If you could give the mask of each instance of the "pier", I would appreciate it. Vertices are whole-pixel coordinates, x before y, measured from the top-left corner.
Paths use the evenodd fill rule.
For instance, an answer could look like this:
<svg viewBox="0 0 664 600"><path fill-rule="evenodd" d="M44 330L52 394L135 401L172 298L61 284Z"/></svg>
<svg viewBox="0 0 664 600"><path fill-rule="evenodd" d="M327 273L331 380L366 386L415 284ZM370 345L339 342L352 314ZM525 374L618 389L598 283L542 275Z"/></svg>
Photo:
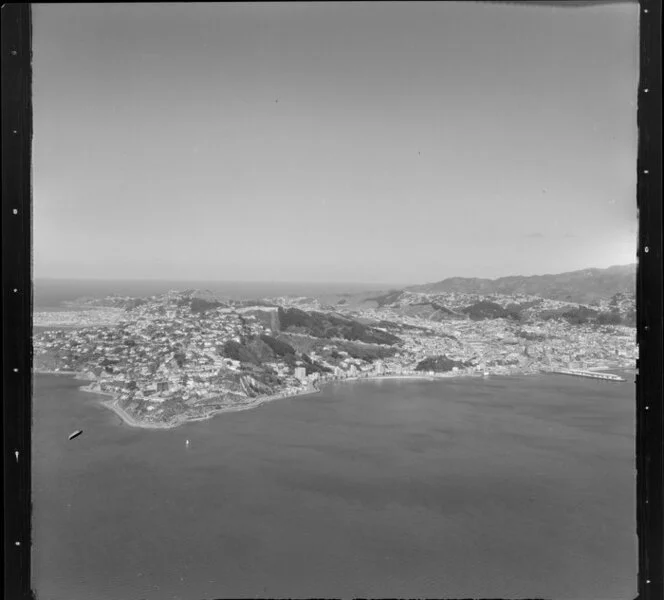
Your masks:
<svg viewBox="0 0 664 600"><path fill-rule="evenodd" d="M610 373L605 373L593 371L570 369L559 369L557 370L553 370L552 373L559 374L582 377L613 381L619 382L626 381L626 379Z"/></svg>

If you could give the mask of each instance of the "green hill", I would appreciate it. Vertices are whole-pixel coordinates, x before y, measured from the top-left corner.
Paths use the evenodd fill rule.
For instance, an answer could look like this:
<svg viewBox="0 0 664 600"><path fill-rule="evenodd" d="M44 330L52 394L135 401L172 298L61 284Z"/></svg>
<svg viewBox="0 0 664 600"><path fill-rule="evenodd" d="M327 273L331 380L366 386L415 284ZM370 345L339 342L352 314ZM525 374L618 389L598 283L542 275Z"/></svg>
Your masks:
<svg viewBox="0 0 664 600"><path fill-rule="evenodd" d="M353 319L337 314L314 312L306 312L296 308L279 308L278 315L280 330L285 332L300 333L322 338L340 338L352 341L360 341L365 343L391 345L401 342L400 338L377 328L365 325Z"/></svg>

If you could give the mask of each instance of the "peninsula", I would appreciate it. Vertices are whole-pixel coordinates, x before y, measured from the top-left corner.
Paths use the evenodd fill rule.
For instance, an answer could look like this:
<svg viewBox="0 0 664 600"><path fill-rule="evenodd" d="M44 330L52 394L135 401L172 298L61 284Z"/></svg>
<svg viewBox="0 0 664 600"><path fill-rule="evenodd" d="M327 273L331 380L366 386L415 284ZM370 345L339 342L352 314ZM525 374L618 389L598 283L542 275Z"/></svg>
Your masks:
<svg viewBox="0 0 664 600"><path fill-rule="evenodd" d="M265 298L251 302L230 301L198 290L175 291L147 298L113 297L83 300L68 307L68 314L35 313L34 371L71 374L86 380L84 390L109 396L103 404L120 416L127 425L156 429L170 428L192 420L205 419L222 412L250 409L277 398L314 393L327 382L365 378L477 376L633 368L637 354L633 324L634 296L622 291L589 305L523 294L422 291L409 289L375 294L361 294L319 298Z"/></svg>

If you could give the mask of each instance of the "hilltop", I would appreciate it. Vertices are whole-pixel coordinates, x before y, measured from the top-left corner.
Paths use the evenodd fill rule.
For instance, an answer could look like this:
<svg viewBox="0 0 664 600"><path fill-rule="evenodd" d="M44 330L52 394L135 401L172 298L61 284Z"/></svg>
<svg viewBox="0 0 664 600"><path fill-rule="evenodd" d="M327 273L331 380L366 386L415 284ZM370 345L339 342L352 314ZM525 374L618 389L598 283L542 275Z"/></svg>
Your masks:
<svg viewBox="0 0 664 600"><path fill-rule="evenodd" d="M407 291L433 293L457 293L487 295L496 294L510 295L515 294L537 296L548 299L581 303L586 303L610 297L617 293L634 293L636 286L636 264L609 267L605 269L594 268L556 274L528 276L511 276L494 279L452 277L438 282L408 287Z"/></svg>

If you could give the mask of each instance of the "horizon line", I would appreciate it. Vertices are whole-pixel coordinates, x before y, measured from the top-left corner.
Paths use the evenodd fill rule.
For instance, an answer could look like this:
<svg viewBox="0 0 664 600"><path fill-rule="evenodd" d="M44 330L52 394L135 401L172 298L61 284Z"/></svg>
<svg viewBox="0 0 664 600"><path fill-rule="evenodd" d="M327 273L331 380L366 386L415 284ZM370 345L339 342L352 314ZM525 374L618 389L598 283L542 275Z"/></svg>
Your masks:
<svg viewBox="0 0 664 600"><path fill-rule="evenodd" d="M500 279L504 279L514 277L541 277L562 275L592 270L606 271L610 269L626 267L637 267L638 263L634 262L632 263L616 264L605 267L586 267L569 271L565 271L541 273L521 274L504 275L496 277L478 277L456 276L451 276L441 280L428 282L420 285L428 285L451 279L485 279L491 281L496 281Z"/></svg>
<svg viewBox="0 0 664 600"><path fill-rule="evenodd" d="M334 284L349 285L409 285L385 282L342 281L338 280L317 281L297 280L250 280L216 279L203 278L195 279L165 278L148 278L132 277L118 278L82 277L63 277L40 276L33 277L33 281L74 281L109 282L145 282L168 283L228 283L251 284L259 284L263 285L270 284L281 285L285 284L326 285Z"/></svg>
<svg viewBox="0 0 664 600"><path fill-rule="evenodd" d="M40 281L114 282L195 283L224 283L245 284L278 285L290 284L305 285L365 285L404 286L425 285L449 279L486 279L492 281L512 277L530 277L559 275L590 270L606 270L619 267L636 267L638 262L611 265L607 267L588 267L566 271L539 273L502 275L497 277L485 277L453 275L434 281L429 281L422 283L413 283L350 281L333 280L323 281L291 280L245 280L200 278L196 279L127 277L125 278L75 277L70 276L64 277L38 276L33 277L33 282Z"/></svg>

